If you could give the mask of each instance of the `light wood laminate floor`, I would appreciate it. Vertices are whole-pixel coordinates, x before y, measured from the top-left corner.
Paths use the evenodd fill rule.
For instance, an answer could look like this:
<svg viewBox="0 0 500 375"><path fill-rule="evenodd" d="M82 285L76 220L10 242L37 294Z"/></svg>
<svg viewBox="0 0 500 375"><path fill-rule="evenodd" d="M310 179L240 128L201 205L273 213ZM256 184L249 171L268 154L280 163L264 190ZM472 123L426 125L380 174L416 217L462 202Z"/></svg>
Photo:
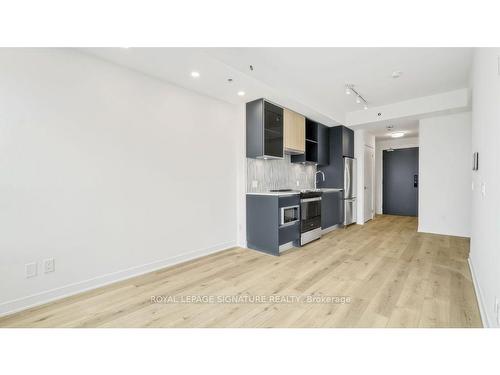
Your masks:
<svg viewBox="0 0 500 375"><path fill-rule="evenodd" d="M469 240L465 238L417 233L417 218L380 215L363 226L356 225L330 232L321 239L299 249L291 250L276 258L252 250L235 248L84 293L0 319L0 327L482 327L468 264ZM217 299L237 296L258 297L265 303L151 303L151 297L176 299L187 298L194 295ZM349 303L331 303L336 301L321 300L317 303L307 303L308 296L344 296L350 299ZM301 301L284 301L286 295Z"/></svg>

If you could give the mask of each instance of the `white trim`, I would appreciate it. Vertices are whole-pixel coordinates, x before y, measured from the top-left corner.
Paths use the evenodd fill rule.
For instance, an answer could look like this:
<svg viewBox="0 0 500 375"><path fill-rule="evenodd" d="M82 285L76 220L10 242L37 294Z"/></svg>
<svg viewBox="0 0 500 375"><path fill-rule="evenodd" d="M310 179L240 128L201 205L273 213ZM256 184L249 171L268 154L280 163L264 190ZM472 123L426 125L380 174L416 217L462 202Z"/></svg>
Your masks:
<svg viewBox="0 0 500 375"><path fill-rule="evenodd" d="M183 254L174 256L166 259L153 262L110 273L90 279L74 283L21 298L5 302L0 305L0 317L8 315L77 294L94 289L120 281L148 273L184 262L222 251L236 246L236 241L231 241L212 246L204 249L199 249Z"/></svg>
<svg viewBox="0 0 500 375"><path fill-rule="evenodd" d="M280 253L293 248L295 247L293 241L291 241L289 242L279 246L279 253Z"/></svg>
<svg viewBox="0 0 500 375"><path fill-rule="evenodd" d="M334 225L330 227L323 229L322 230L321 234L323 235L328 233L339 228L339 227L338 223L337 225Z"/></svg>
<svg viewBox="0 0 500 375"><path fill-rule="evenodd" d="M471 238L471 235L466 233L446 232L439 231L429 230L426 228L422 228L419 221L417 231L419 233L427 233L434 234L451 236L458 237L467 238Z"/></svg>
<svg viewBox="0 0 500 375"><path fill-rule="evenodd" d="M484 299L483 299L481 290L477 281L476 275L470 258L468 258L468 263L471 274L474 287L479 309L482 322L484 328L488 328L492 326L489 323L488 319L484 305Z"/></svg>
<svg viewBox="0 0 500 375"><path fill-rule="evenodd" d="M365 207L363 208L364 216L363 218L365 223L373 219L375 214L375 203L376 198L375 194L376 176L376 152L375 148L369 145L365 144L364 154L363 156L366 162L366 153L368 150L371 154L371 161L369 166L364 165L364 173L366 173L367 167L371 168L371 179L370 184L371 188L369 193L371 193L371 205L368 219L366 214ZM365 195L363 198L363 203L365 206ZM366 191L364 188L363 192L366 196ZM363 184L366 185L366 183Z"/></svg>

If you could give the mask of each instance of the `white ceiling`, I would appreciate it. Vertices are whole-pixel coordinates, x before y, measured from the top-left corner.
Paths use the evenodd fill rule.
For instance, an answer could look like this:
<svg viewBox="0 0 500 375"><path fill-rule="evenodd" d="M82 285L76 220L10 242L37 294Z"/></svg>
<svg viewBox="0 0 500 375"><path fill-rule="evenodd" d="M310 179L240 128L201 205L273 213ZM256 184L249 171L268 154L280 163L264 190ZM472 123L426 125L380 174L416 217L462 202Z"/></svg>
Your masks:
<svg viewBox="0 0 500 375"><path fill-rule="evenodd" d="M351 82L368 101L370 106L382 105L467 87L472 55L472 48L129 48L85 48L84 52L133 69L189 89L232 103L243 103L259 97L265 97L330 126L344 122L346 112L361 109L352 96L345 95L344 85ZM200 71L201 77L195 80L189 75L192 70ZM391 78L392 71L403 71L399 79ZM242 98L235 94L241 89L247 94ZM232 83L227 83L227 78L234 78ZM253 72L248 68L253 65Z"/></svg>
<svg viewBox="0 0 500 375"><path fill-rule="evenodd" d="M399 132L401 131L405 133L404 138L413 137L418 137L419 131L419 120L414 118L410 119L400 119L396 120L384 121L373 123L368 124L364 127L367 131L375 136L377 141L382 140L392 139L390 133L395 132ZM386 130L388 125L393 127L391 131Z"/></svg>

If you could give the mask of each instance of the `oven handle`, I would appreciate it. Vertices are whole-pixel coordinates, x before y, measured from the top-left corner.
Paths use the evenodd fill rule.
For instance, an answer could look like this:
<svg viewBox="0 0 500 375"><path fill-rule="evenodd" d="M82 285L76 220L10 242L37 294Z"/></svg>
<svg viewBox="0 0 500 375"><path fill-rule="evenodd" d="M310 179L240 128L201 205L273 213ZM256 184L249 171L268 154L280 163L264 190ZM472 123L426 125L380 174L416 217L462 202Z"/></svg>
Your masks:
<svg viewBox="0 0 500 375"><path fill-rule="evenodd" d="M301 203L305 203L315 201L320 201L321 199L321 197L315 197L317 198L313 198L301 199L300 201Z"/></svg>

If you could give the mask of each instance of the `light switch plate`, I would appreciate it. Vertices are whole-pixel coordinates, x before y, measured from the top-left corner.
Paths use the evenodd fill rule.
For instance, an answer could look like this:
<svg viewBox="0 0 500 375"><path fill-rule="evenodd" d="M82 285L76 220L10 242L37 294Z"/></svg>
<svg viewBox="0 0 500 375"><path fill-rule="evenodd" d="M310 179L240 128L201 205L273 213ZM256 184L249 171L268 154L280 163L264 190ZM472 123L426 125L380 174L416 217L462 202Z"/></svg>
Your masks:
<svg viewBox="0 0 500 375"><path fill-rule="evenodd" d="M258 186L258 181L256 180L252 180L252 188L257 188Z"/></svg>
<svg viewBox="0 0 500 375"><path fill-rule="evenodd" d="M500 302L498 298L498 296L495 300L494 310L496 314L497 324L498 325L500 326Z"/></svg>
<svg viewBox="0 0 500 375"><path fill-rule="evenodd" d="M26 278L31 278L37 276L37 263L29 263L25 265L25 270Z"/></svg>
<svg viewBox="0 0 500 375"><path fill-rule="evenodd" d="M486 186L484 182L482 183L481 184L481 193L484 198L486 195Z"/></svg>
<svg viewBox="0 0 500 375"><path fill-rule="evenodd" d="M43 261L43 265L44 273L50 273L55 271L55 260L52 258L48 259L46 259Z"/></svg>

